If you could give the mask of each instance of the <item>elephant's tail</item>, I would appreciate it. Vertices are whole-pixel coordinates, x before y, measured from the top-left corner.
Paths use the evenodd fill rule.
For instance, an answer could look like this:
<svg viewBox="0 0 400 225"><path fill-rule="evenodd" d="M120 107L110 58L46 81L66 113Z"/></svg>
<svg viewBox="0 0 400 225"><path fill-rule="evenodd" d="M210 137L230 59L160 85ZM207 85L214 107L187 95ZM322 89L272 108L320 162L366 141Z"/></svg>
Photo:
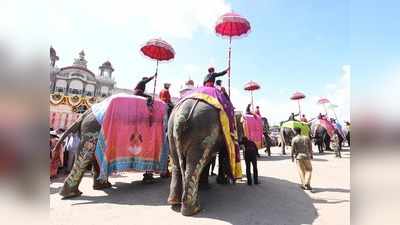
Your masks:
<svg viewBox="0 0 400 225"><path fill-rule="evenodd" d="M87 114L91 113L91 110L89 109L84 113L68 128L67 129L62 135L59 139L55 146L52 150L52 152L56 151L60 146L61 144L69 134L73 132L74 133L78 131L84 118L85 118Z"/></svg>
<svg viewBox="0 0 400 225"><path fill-rule="evenodd" d="M180 111L182 112L178 113L175 114L173 131L174 137L178 142L179 144L180 142L180 140L183 136L186 130L188 125L187 122L187 116L190 114Z"/></svg>
<svg viewBox="0 0 400 225"><path fill-rule="evenodd" d="M191 101L187 101L183 102L181 105L177 106L179 107L176 114L175 112L173 131L173 135L178 149L182 149L182 144L184 139L185 133L187 130L189 125L189 121L199 101L200 100L196 100L194 104L193 103L189 111L185 110L181 110L183 109L187 109L188 108L184 106L186 102L187 103L191 104Z"/></svg>

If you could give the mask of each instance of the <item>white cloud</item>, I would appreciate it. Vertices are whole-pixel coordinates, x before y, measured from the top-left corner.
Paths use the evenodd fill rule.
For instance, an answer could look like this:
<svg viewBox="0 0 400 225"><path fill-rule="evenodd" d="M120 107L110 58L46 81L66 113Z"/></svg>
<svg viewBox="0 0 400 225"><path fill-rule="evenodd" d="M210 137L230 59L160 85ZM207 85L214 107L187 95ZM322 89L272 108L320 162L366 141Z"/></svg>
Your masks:
<svg viewBox="0 0 400 225"><path fill-rule="evenodd" d="M350 119L350 98L351 100L350 91L351 66L349 65L343 65L339 81L335 84L334 83L335 87L333 90L328 90L329 92L327 96L327 97L331 102L332 103L338 105L339 107L335 110L339 120L341 121Z"/></svg>
<svg viewBox="0 0 400 225"><path fill-rule="evenodd" d="M194 32L200 29L211 30L216 21L217 17L226 12L230 11L230 6L223 0L204 0L200 1L194 0L172 0L164 1L150 0L142 1L122 0L118 1L98 0L87 0L83 1L75 0L70 0L67 4L73 6L74 11L66 10L65 4L59 4L58 1L53 3L52 8L55 12L60 13L60 17L64 15L73 16L79 14L80 17L85 16L85 20L91 18L96 20L100 23L110 26L122 26L126 29L130 29L139 32L143 31L143 27L151 34L157 36L165 36L175 38L191 38Z"/></svg>

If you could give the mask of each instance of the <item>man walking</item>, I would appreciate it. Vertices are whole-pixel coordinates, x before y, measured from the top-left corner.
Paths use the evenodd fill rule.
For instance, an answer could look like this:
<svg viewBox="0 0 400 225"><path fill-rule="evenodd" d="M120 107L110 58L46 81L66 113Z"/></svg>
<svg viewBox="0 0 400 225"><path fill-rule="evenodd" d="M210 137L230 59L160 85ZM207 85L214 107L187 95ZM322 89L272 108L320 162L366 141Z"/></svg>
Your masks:
<svg viewBox="0 0 400 225"><path fill-rule="evenodd" d="M292 141L292 153L291 151L292 163L296 159L297 166L301 181L301 188L307 190L311 190L310 182L311 178L312 170L311 159L313 159L312 145L309 137L307 136L301 135L301 129L297 127L294 128L295 136Z"/></svg>
<svg viewBox="0 0 400 225"><path fill-rule="evenodd" d="M258 149L255 143L247 138L248 137L243 137L242 139L242 143L244 146L244 157L246 165L246 169L247 183L248 185L252 185L251 168L251 164L253 167L253 172L254 184L259 184L258 179L257 159Z"/></svg>
<svg viewBox="0 0 400 225"><path fill-rule="evenodd" d="M339 135L340 135L338 131L339 130L335 130L335 131L332 138L332 149L333 149L335 153L335 157L340 158L341 158L341 154L340 141Z"/></svg>

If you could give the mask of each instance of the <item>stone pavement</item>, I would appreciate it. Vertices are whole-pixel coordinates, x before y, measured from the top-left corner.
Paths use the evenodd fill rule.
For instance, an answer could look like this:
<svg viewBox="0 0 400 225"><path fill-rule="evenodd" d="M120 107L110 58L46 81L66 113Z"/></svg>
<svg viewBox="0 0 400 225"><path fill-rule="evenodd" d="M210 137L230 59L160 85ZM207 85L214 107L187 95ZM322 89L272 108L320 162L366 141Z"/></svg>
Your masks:
<svg viewBox="0 0 400 225"><path fill-rule="evenodd" d="M92 189L92 181L90 173L86 174L80 186L83 195L70 200L62 200L58 194L64 178L60 178L50 183L50 217L52 225L134 225L205 224L262 225L297 225L308 224L331 225L345 225L350 224L350 152L345 148L341 159L334 158L334 152L327 152L323 155L315 154L313 162L312 192L302 190L299 186L299 179L295 164L291 162L290 156L281 156L279 148L272 148L272 157L267 157L260 149L261 157L258 162L260 185L247 186L245 179L235 185L219 185L215 183L215 177L210 177L211 189L200 192L201 205L203 209L200 213L192 217L185 217L169 208L166 202L169 191L169 179L157 178L155 184L141 184L142 173L124 172L110 178L113 187L107 190L97 191ZM245 171L244 160L241 167Z"/></svg>

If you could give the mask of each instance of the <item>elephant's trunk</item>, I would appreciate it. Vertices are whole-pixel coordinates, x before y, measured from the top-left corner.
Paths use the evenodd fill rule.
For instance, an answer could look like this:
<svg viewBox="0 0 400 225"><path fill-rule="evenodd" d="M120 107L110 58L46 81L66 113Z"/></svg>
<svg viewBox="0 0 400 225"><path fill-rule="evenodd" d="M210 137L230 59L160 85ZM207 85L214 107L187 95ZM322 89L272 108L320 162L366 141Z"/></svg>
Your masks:
<svg viewBox="0 0 400 225"><path fill-rule="evenodd" d="M88 110L78 118L78 120L73 123L62 135L59 139L55 146L52 150L52 152L56 151L67 136L72 132L77 132L79 129L82 122L84 118L87 114L91 113L91 110Z"/></svg>

